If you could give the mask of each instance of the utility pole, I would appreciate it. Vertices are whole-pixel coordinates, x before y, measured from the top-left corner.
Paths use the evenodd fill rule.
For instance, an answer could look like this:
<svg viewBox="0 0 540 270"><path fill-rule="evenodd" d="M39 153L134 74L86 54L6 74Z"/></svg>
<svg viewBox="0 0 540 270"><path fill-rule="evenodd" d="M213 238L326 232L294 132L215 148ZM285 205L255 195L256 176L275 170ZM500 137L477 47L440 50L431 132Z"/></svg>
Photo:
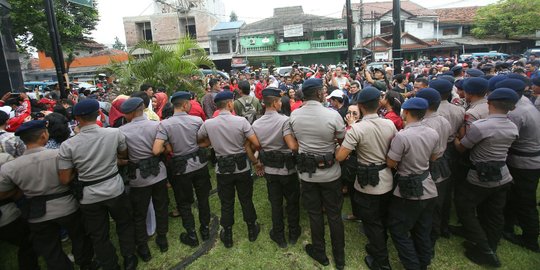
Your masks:
<svg viewBox="0 0 540 270"><path fill-rule="evenodd" d="M374 11L371 11L371 34L372 42L371 40L370 47L372 52L371 57L372 58L371 60L372 62L375 61L374 44L375 44L374 40L376 31L375 28L375 15Z"/></svg>
<svg viewBox="0 0 540 270"><path fill-rule="evenodd" d="M401 72L402 55L401 42L401 30L400 7L400 0L393 0L393 9L392 13L393 21L393 34L392 51L392 55L394 67L394 74L400 74Z"/></svg>
<svg viewBox="0 0 540 270"><path fill-rule="evenodd" d="M360 0L359 17L360 35L359 39L360 43L361 50L360 51L360 57L363 58L363 52L364 48L363 43L363 11L364 9L363 4L363 0Z"/></svg>
<svg viewBox="0 0 540 270"><path fill-rule="evenodd" d="M45 7L45 11L47 18L51 43L52 58L55 66L60 93L61 99L67 98L67 94L66 90L65 79L67 76L63 54L60 39L56 18L54 10L54 5L53 0L44 0Z"/></svg>
<svg viewBox="0 0 540 270"><path fill-rule="evenodd" d="M346 5L347 13L346 11L347 17L347 30L348 50L348 60L347 64L349 72L354 66L353 63L353 45L354 39L353 41L352 21L352 20L351 0L346 0Z"/></svg>

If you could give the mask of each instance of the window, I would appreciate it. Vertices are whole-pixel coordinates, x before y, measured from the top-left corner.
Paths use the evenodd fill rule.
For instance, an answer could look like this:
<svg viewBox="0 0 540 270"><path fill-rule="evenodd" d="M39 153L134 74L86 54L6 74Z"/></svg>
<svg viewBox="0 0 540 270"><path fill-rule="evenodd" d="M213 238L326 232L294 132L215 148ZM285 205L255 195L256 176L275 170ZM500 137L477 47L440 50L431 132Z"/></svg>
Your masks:
<svg viewBox="0 0 540 270"><path fill-rule="evenodd" d="M460 34L459 33L459 28L455 27L453 28L447 28L443 29L443 36L456 35Z"/></svg>
<svg viewBox="0 0 540 270"><path fill-rule="evenodd" d="M189 37L193 39L196 39L197 37L196 28L195 24L188 24L186 27L186 32Z"/></svg>
<svg viewBox="0 0 540 270"><path fill-rule="evenodd" d="M217 43L217 53L230 53L229 48L229 40L218 40Z"/></svg>
<svg viewBox="0 0 540 270"><path fill-rule="evenodd" d="M183 32L186 37L191 37L189 38L196 39L197 37L197 33L195 21L195 18L191 17L185 18L187 17L181 17L180 20L181 30L182 28L184 32Z"/></svg>
<svg viewBox="0 0 540 270"><path fill-rule="evenodd" d="M141 23L137 23L137 27L139 32L139 40L150 41L154 40L153 39L152 34L151 23L149 22L143 22Z"/></svg>
<svg viewBox="0 0 540 270"><path fill-rule="evenodd" d="M232 39L232 52L236 52L236 39Z"/></svg>
<svg viewBox="0 0 540 270"><path fill-rule="evenodd" d="M423 28L423 24L421 21L419 24L418 22L417 28L419 29Z"/></svg>

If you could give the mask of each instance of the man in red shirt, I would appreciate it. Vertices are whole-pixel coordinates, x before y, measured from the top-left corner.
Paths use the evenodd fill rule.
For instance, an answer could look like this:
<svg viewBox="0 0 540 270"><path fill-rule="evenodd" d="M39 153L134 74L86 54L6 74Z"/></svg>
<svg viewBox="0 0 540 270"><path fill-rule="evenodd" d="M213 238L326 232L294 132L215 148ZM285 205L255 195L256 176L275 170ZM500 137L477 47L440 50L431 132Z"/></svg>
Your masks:
<svg viewBox="0 0 540 270"><path fill-rule="evenodd" d="M191 106L191 108L189 112L187 113L190 115L197 116L201 118L204 122L206 120L206 116L200 104L197 100L193 98L193 96L192 94L192 99L190 100Z"/></svg>
<svg viewBox="0 0 540 270"><path fill-rule="evenodd" d="M263 98L262 94L262 90L266 88L267 87L267 83L265 78L261 75L258 75L257 80L259 81L256 83L255 90L255 95L257 99L262 100Z"/></svg>

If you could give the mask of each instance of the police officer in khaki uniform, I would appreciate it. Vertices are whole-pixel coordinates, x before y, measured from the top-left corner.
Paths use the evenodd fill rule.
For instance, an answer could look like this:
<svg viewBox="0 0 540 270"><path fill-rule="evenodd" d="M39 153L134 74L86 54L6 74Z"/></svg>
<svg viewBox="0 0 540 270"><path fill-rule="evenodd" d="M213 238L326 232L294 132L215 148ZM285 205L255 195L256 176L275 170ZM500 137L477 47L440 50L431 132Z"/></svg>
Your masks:
<svg viewBox="0 0 540 270"><path fill-rule="evenodd" d="M128 149L128 160L123 160L127 167L127 175L130 187L129 194L133 210L136 242L138 255L145 263L151 259L151 254L147 244L148 238L146 223L148 208L151 199L154 207L156 219L156 233L157 231L156 243L162 253L168 250L167 234L168 230L168 211L167 177L165 165L158 156L154 156L153 151L153 146L159 124L159 122L148 120L143 112L144 108L143 99L138 97L131 97L122 104L120 110L124 114L128 123L119 128L125 136Z"/></svg>
<svg viewBox="0 0 540 270"><path fill-rule="evenodd" d="M77 203L68 187L61 184L58 178L57 167L58 150L49 150L44 148L49 138L45 120L35 120L22 124L17 130L15 135L20 137L25 144L27 148L23 155L15 160L7 163L2 166L0 182L0 191L4 192L19 188L26 197L23 207L23 216L29 221L30 236L34 249L45 258L48 269L74 269L71 261L63 251L59 233L61 227L67 229L72 245L72 250L76 263L83 269L89 269L94 252L90 240L86 235L82 225L81 214Z"/></svg>
<svg viewBox="0 0 540 270"><path fill-rule="evenodd" d="M296 243L301 231L299 223L299 203L300 189L294 161L293 151L298 151L298 144L292 133L288 117L277 113L281 110L281 90L276 88L266 88L262 92L264 102L266 110L264 115L253 124L253 129L261 145L261 149L259 157L264 167L264 173L267 181L268 197L271 205L272 213L272 228L270 231L270 238L284 249L287 245L285 238L284 227L283 198L287 201L286 207L289 232L289 243L294 244Z"/></svg>
<svg viewBox="0 0 540 270"><path fill-rule="evenodd" d="M477 77L468 78L463 81L463 87L465 94L465 98L469 106L465 114L465 125L460 132L461 136L459 137L463 137L466 132L468 128L473 122L477 120L486 118L488 115L488 108L486 96L487 91L490 83L486 79Z"/></svg>
<svg viewBox="0 0 540 270"><path fill-rule="evenodd" d="M209 240L209 226L210 218L209 193L211 189L211 184L207 164L207 151L197 145L197 133L203 122L200 117L192 116L188 114L191 108L191 93L180 91L172 95L171 100L174 107L174 115L160 123L154 144L154 154L160 154L163 152L172 152L173 156L169 164L169 170L172 174L169 178L174 194L186 233L181 233L180 238L181 242L187 245L194 247L199 244L198 238L195 229L195 221L191 209L194 199L194 190L197 197L197 205L199 212L199 217L200 225L199 230L203 241Z"/></svg>
<svg viewBox="0 0 540 270"><path fill-rule="evenodd" d="M429 162L437 159L440 150L438 149L439 135L434 129L422 124L422 120L429 106L427 100L417 97L407 100L402 106L404 118L407 124L393 139L387 157L387 163L388 167L397 169L397 174L394 180L398 183L391 199L389 210L389 229L401 262L406 269L426 269L432 258L432 248L430 234L432 227L432 215L437 195L436 185L431 176L429 169Z"/></svg>
<svg viewBox="0 0 540 270"><path fill-rule="evenodd" d="M325 250L323 206L328 219L336 269L343 269L345 265L344 243L344 227L341 215L343 200L340 165L335 159L336 139L343 140L345 132L345 126L342 117L335 111L329 110L321 104L325 101L323 88L321 79L312 78L305 81L302 86L305 101L302 107L296 110L291 114L290 121L293 132L299 143L299 154L297 158L297 168L301 182L301 189L304 206L309 214L312 243L305 246L306 253L322 265L330 265Z"/></svg>
<svg viewBox="0 0 540 270"><path fill-rule="evenodd" d="M529 100L529 99L522 95L526 85L523 81L515 79L508 79L496 84L497 88L507 87L513 89L520 97L515 109L508 113L508 118L517 126L519 133L519 137L512 145L509 151L507 162L513 181L508 192L507 203L505 209L505 231L503 235L506 239L513 243L524 247L532 251L540 252L538 243L539 225L540 227L537 207L536 192L540 175L540 113ZM520 226L522 230L522 235L516 235L514 231L514 225Z"/></svg>
<svg viewBox="0 0 540 270"><path fill-rule="evenodd" d="M230 114L234 110L233 97L232 91L224 91L217 94L214 99L215 104L220 111L219 115L215 118L210 119L203 123L198 132L198 138L201 144L199 145L205 147L211 144L215 151L217 159L216 171L218 186L218 193L221 204L221 218L220 222L223 228L220 235L221 240L228 249L233 246L232 232L232 227L234 223L235 190L238 194L238 197L242 208L244 220L247 224L249 241L254 242L257 238L260 231L260 225L256 222L257 216L252 200L253 192L253 180L250 174L250 167L248 163L250 159L254 165L258 166L258 161L249 146L250 142L257 149L261 148L259 142L252 128L246 119L241 117Z"/></svg>
<svg viewBox="0 0 540 270"><path fill-rule="evenodd" d="M128 197L125 193L123 180L118 173L117 159L127 159L127 146L125 137L119 129L100 128L95 122L99 114L99 102L92 99L86 99L73 106L73 115L79 123L80 132L75 136L65 141L60 147L58 164L60 181L66 185L74 181L73 187L78 195L86 230L92 239L97 258L105 270L118 268L118 260L115 249L111 242L109 232L110 223L109 215L114 219L119 240L121 253L124 258L124 269L136 269L137 263L137 258L135 254L135 237L131 204ZM74 179L76 172L78 177Z"/></svg>
<svg viewBox="0 0 540 270"><path fill-rule="evenodd" d="M519 134L516 125L507 118L508 111L512 110L519 97L513 90L508 88L498 88L488 96L489 112L488 118L476 121L470 127L464 138L460 139L456 138L455 143L457 150L461 152L471 148L470 159L472 165L468 173L466 181L458 183L456 187L455 199L457 214L463 224L466 240L465 245L466 249L465 256L475 263L495 267L500 267L500 263L496 253L497 248L502 232L504 220L503 212L506 201L506 196L512 177L505 162L508 150Z"/></svg>
<svg viewBox="0 0 540 270"><path fill-rule="evenodd" d="M388 257L387 242L387 224L388 204L391 197L391 191L393 187L393 178L391 170L386 165L386 156L392 139L398 131L392 121L382 118L377 115L381 93L377 88L367 87L359 93L357 98L359 108L364 116L361 121L352 125L351 129L347 131L343 142L336 155L336 159L343 162L352 151L356 150L357 156L351 157L357 159L359 165L355 170L357 176L354 185L354 202L358 207L363 226L364 232L369 241L366 247L367 256L363 259L370 269L391 269Z"/></svg>
<svg viewBox="0 0 540 270"><path fill-rule="evenodd" d="M451 124L442 116L438 113L438 109L441 102L441 96L437 90L430 88L424 88L417 92L416 97L425 98L428 102L429 106L425 116L421 123L433 129L439 134L437 146L437 151L436 160L430 162L430 172L432 179L436 183L438 196L436 200L436 203L433 214L433 228L431 234L431 242L433 247L432 251L434 252L435 244L440 235L442 210L445 199L446 200L445 196L449 187L449 179L451 171L449 161L446 156L444 156L447 146L448 138L452 135Z"/></svg>

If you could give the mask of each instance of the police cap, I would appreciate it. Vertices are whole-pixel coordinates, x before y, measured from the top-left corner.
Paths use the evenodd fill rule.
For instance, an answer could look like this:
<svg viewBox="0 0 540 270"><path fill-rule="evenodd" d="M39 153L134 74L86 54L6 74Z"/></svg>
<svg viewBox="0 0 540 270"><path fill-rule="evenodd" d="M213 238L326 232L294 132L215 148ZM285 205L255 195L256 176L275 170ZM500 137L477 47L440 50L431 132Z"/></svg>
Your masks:
<svg viewBox="0 0 540 270"><path fill-rule="evenodd" d="M26 132L34 130L45 129L47 128L47 121L45 120L33 120L24 123L17 128L15 134L17 136L19 136L25 133Z"/></svg>
<svg viewBox="0 0 540 270"><path fill-rule="evenodd" d="M467 69L466 73L471 77L480 77L486 75L481 70L477 69L473 69L475 68L471 69Z"/></svg>
<svg viewBox="0 0 540 270"><path fill-rule="evenodd" d="M521 93L525 90L526 86L526 85L523 81L516 79L508 79L501 81L496 84L496 89L501 88L507 88L512 89L517 92Z"/></svg>
<svg viewBox="0 0 540 270"><path fill-rule="evenodd" d="M263 97L281 97L281 90L273 87L268 87L270 88L265 88L262 92Z"/></svg>
<svg viewBox="0 0 540 270"><path fill-rule="evenodd" d="M191 98L191 94L188 92L183 91L179 91L175 93L171 96L171 102L178 99L183 100L190 100Z"/></svg>
<svg viewBox="0 0 540 270"><path fill-rule="evenodd" d="M446 94L451 92L453 88L453 83L447 80L438 78L440 79L431 81L429 84L429 87L434 89L440 93L441 94Z"/></svg>
<svg viewBox="0 0 540 270"><path fill-rule="evenodd" d="M362 104L371 101L379 99L381 95L381 91L374 87L367 87L361 91L358 95L357 100L357 102Z"/></svg>
<svg viewBox="0 0 540 270"><path fill-rule="evenodd" d="M100 107L98 101L94 99L85 99L74 105L72 114L74 115L72 116L81 116L88 115L90 114L98 111Z"/></svg>
<svg viewBox="0 0 540 270"><path fill-rule="evenodd" d="M321 79L317 78L309 78L311 79L307 79L302 85L302 91L305 93L310 90L313 90L322 88L323 84L323 82Z"/></svg>
<svg viewBox="0 0 540 270"><path fill-rule="evenodd" d="M225 91L220 92L214 97L214 101L215 103L226 100L231 100L235 97L233 97L233 93L229 91L225 90Z"/></svg>
<svg viewBox="0 0 540 270"><path fill-rule="evenodd" d="M139 97L131 97L122 103L122 104L120 108L120 111L125 114L126 114L130 113L134 111L140 106L143 104L143 99Z"/></svg>
<svg viewBox="0 0 540 270"><path fill-rule="evenodd" d="M489 100L507 100L515 103L519 100L519 96L517 94L513 89L507 88L497 88L486 98Z"/></svg>
<svg viewBox="0 0 540 270"><path fill-rule="evenodd" d="M489 79L488 84L488 90L491 91L495 90L495 89L499 87L496 87L496 84L508 78L506 77L508 76L500 74Z"/></svg>
<svg viewBox="0 0 540 270"><path fill-rule="evenodd" d="M421 89L417 92L416 97L421 98L423 98L428 101L429 105L436 104L441 102L441 97L440 93L436 90L432 88L425 88Z"/></svg>
<svg viewBox="0 0 540 270"><path fill-rule="evenodd" d="M409 99L403 103L402 109L407 110L425 110L428 108L429 104L427 100L423 98L418 97L414 97Z"/></svg>
<svg viewBox="0 0 540 270"><path fill-rule="evenodd" d="M468 78L464 80L463 85L463 89L466 93L473 94L481 94L487 91L489 83L487 79L474 77L472 78Z"/></svg>

